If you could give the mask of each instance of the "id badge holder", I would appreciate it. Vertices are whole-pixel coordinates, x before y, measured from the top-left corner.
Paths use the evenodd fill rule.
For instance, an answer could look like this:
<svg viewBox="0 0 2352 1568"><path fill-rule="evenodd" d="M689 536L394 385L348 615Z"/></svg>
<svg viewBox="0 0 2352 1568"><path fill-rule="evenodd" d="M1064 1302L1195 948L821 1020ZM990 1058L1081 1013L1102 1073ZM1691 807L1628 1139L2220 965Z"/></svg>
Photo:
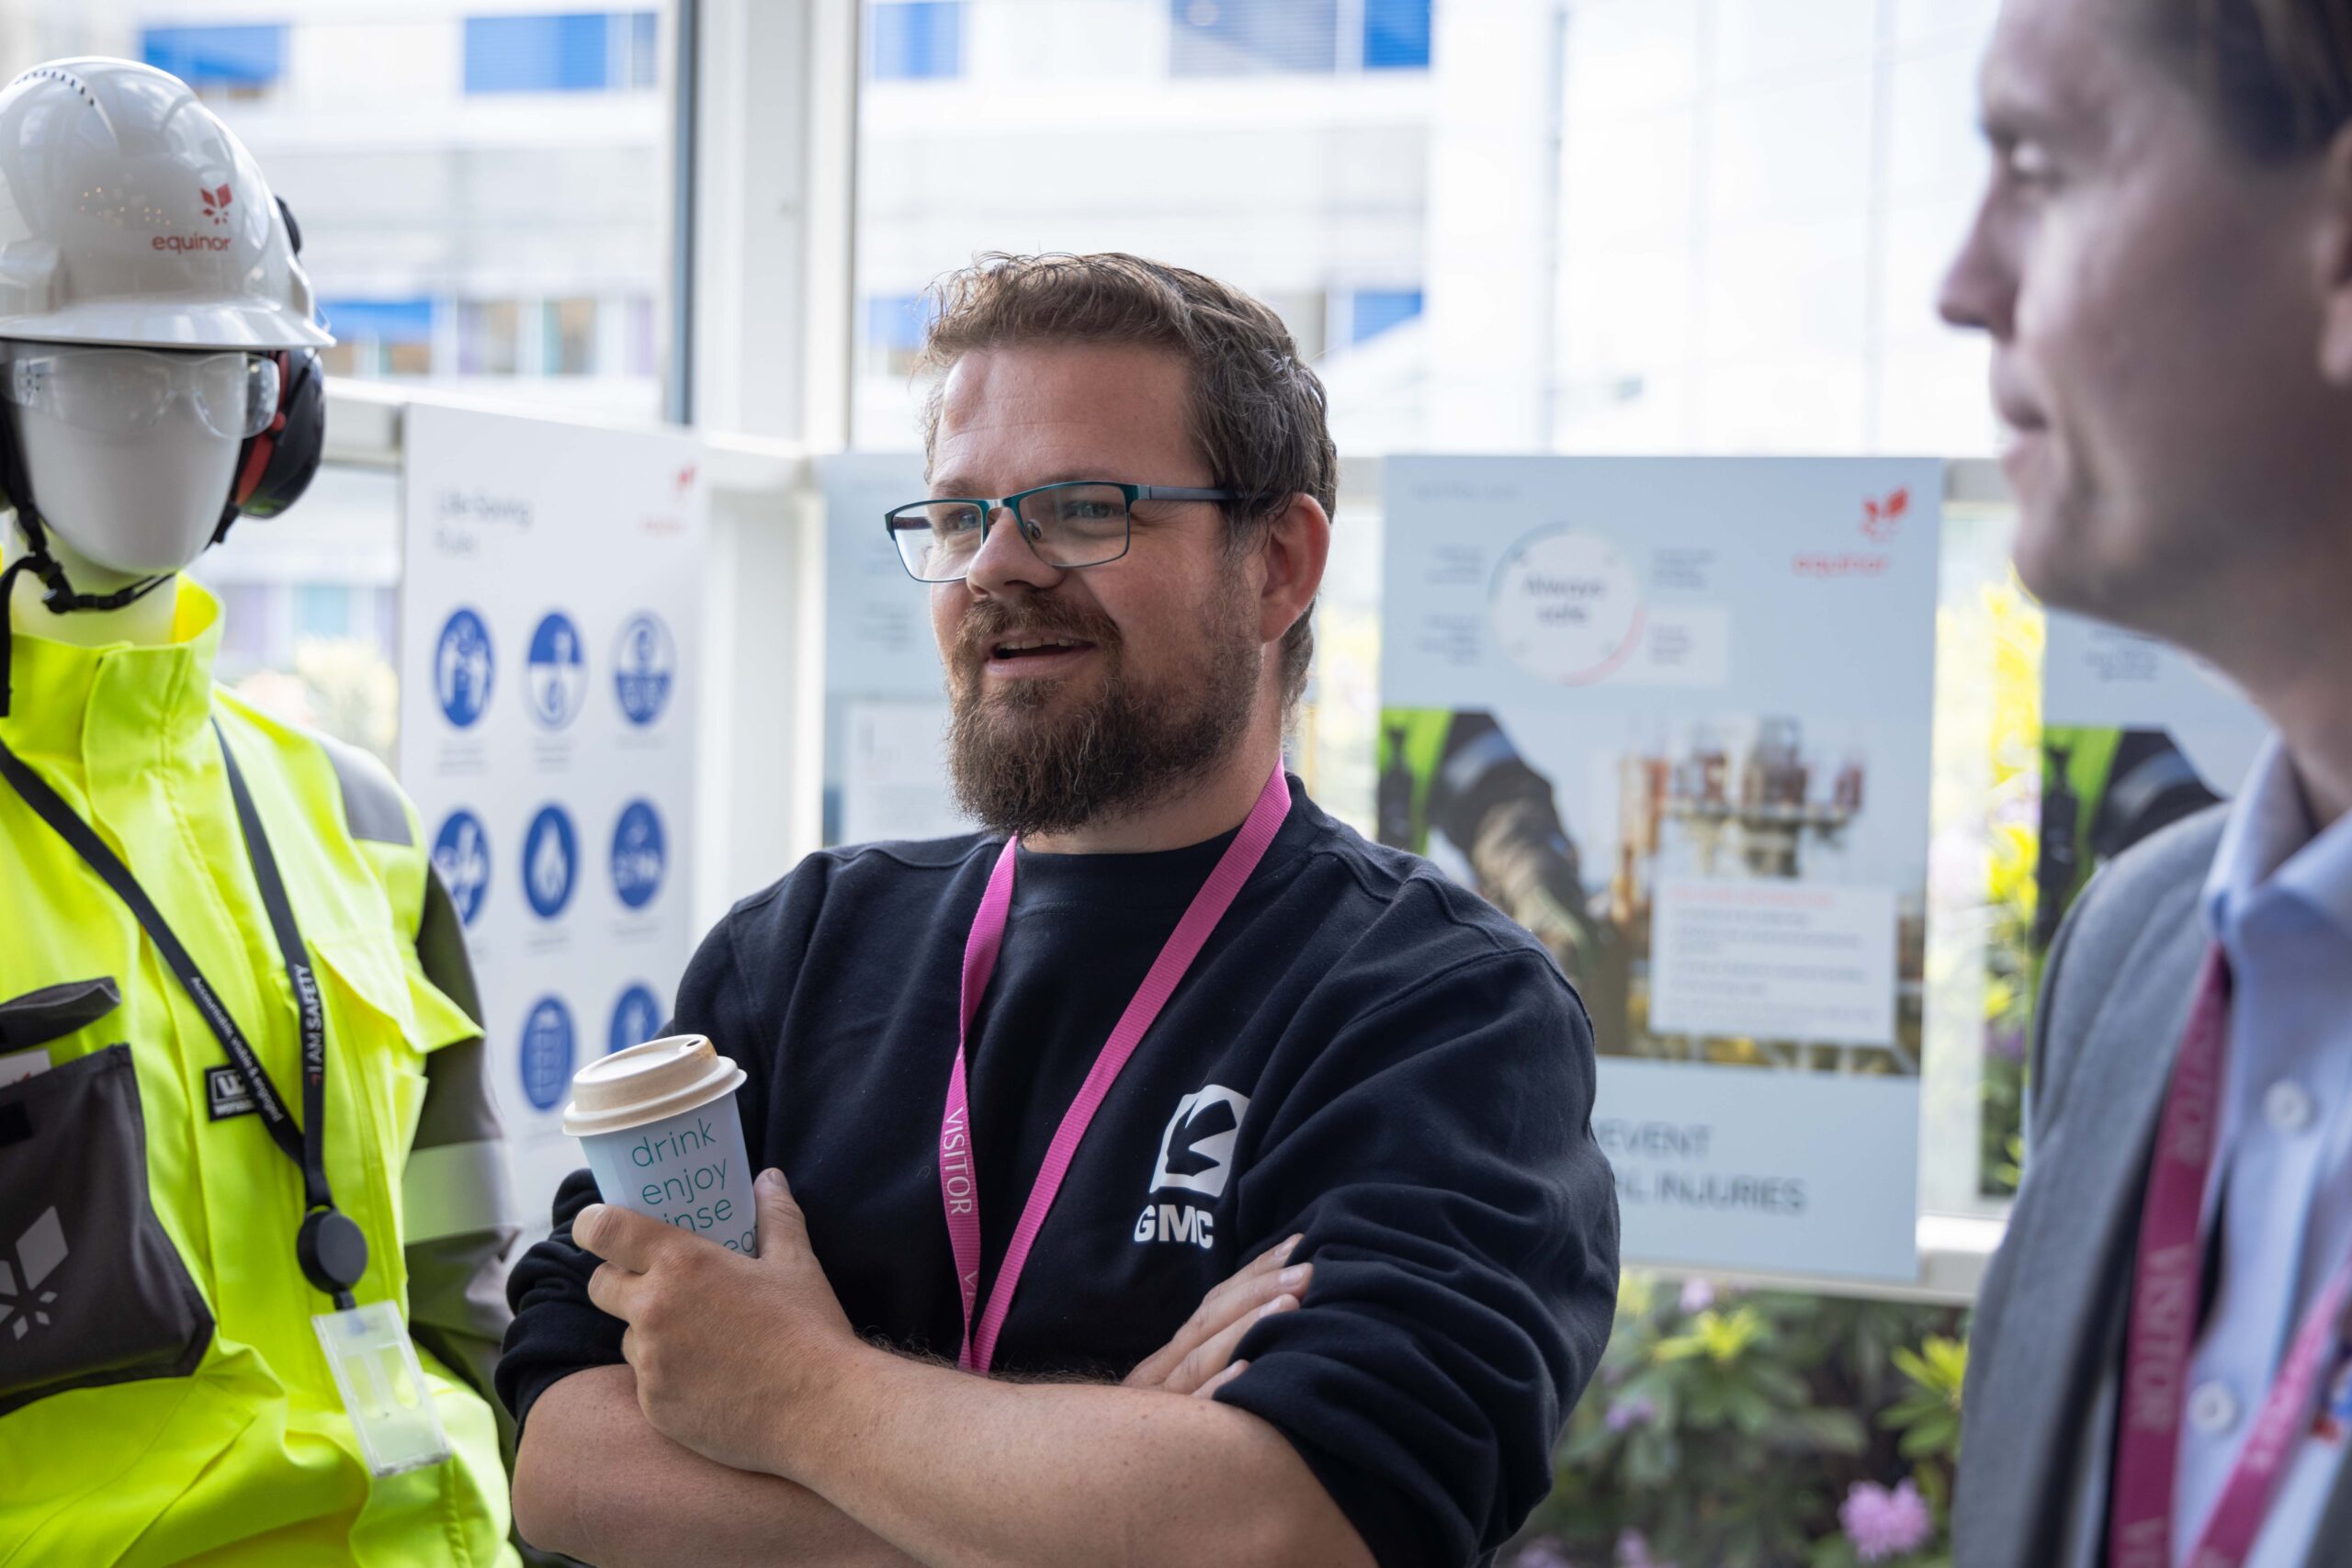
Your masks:
<svg viewBox="0 0 2352 1568"><path fill-rule="evenodd" d="M371 1474L387 1477L438 1463L452 1453L404 1321L391 1302L386 1299L346 1310L316 1314L311 1320Z"/></svg>

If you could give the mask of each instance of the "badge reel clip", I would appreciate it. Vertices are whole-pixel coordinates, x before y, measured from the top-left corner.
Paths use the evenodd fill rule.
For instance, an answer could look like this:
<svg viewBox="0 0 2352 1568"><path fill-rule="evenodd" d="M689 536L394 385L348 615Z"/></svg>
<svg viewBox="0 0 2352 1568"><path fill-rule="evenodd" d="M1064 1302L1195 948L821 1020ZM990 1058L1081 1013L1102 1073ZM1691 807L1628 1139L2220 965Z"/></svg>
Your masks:
<svg viewBox="0 0 2352 1568"><path fill-rule="evenodd" d="M391 1300L382 1300L312 1315L312 1324L371 1475L382 1478L435 1464L450 1457L452 1451L405 1323ZM367 1269L368 1242L356 1224L332 1207L312 1213L304 1221L298 1238L298 1254L304 1272L313 1285L343 1303Z"/></svg>

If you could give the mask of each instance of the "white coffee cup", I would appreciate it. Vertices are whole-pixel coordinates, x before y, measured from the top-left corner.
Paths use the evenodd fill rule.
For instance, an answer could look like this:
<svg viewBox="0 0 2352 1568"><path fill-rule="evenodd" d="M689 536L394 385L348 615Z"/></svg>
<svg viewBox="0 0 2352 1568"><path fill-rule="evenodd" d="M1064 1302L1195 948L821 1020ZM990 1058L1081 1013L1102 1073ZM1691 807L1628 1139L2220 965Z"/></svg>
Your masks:
<svg viewBox="0 0 2352 1568"><path fill-rule="evenodd" d="M603 1201L700 1235L749 1256L756 1253L755 1172L750 1166L733 1093L748 1076L730 1059L718 1054L707 1037L688 1034L652 1040L593 1061L573 1076L571 1100L563 1112L562 1130L581 1141Z"/></svg>

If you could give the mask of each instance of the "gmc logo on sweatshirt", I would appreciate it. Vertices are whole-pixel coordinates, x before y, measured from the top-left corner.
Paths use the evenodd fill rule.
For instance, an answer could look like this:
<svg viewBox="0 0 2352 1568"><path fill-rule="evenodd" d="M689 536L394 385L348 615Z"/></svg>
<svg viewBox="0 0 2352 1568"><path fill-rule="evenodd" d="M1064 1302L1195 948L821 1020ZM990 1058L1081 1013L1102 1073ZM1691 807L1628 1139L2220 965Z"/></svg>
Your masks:
<svg viewBox="0 0 2352 1568"><path fill-rule="evenodd" d="M1200 1194L1212 1201L1221 1196L1227 1183L1239 1123L1249 1106L1248 1097L1220 1085L1210 1085L1181 1099L1162 1135L1148 1193L1156 1195L1172 1189ZM1207 1209L1184 1201L1148 1202L1136 1223L1133 1238L1137 1242L1176 1242L1209 1249L1213 1245L1213 1217Z"/></svg>

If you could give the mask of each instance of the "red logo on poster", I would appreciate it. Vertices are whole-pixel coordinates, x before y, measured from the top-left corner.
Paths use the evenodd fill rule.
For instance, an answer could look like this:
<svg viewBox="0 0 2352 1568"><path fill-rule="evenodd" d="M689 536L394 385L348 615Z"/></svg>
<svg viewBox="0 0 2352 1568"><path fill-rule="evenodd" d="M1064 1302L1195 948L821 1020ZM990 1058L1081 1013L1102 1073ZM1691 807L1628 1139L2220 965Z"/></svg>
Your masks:
<svg viewBox="0 0 2352 1568"><path fill-rule="evenodd" d="M1910 504L1907 487L1897 489L1883 500L1864 499L1865 516L1861 525L1862 534L1874 542L1886 543L1894 537Z"/></svg>

